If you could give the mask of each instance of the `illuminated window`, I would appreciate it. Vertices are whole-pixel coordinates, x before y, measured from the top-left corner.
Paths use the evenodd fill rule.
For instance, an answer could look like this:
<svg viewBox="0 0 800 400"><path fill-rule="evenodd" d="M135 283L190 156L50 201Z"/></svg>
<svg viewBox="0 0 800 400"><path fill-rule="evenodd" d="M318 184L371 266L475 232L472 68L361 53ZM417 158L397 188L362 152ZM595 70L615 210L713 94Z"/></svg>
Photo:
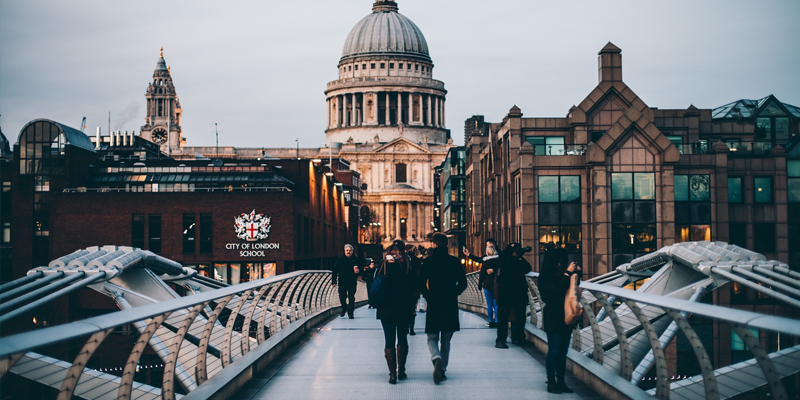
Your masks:
<svg viewBox="0 0 800 400"><path fill-rule="evenodd" d="M772 203L772 177L754 177L754 199L755 203Z"/></svg>

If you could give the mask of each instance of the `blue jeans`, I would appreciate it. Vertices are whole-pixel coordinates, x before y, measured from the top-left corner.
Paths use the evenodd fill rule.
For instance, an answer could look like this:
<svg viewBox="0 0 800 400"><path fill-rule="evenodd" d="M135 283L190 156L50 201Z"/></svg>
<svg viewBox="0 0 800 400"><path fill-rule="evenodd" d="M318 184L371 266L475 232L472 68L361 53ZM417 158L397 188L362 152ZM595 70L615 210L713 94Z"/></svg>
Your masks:
<svg viewBox="0 0 800 400"><path fill-rule="evenodd" d="M488 317L490 322L497 322L497 315L498 309L497 300L489 290L483 289L486 301L487 307L487 311Z"/></svg>
<svg viewBox="0 0 800 400"><path fill-rule="evenodd" d="M561 385L565 384L564 376L565 376L567 354L569 347L572 331L568 333L547 333L548 349L546 357L546 370L548 383Z"/></svg>

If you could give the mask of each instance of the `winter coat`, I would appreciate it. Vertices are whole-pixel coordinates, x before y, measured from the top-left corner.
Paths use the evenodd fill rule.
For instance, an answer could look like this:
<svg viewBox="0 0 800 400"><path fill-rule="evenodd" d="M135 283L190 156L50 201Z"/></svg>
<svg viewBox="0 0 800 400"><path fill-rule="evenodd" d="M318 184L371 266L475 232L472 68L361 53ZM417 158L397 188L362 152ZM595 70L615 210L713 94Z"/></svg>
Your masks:
<svg viewBox="0 0 800 400"><path fill-rule="evenodd" d="M356 286L358 275L354 271L354 267L359 268L359 274L364 267L364 260L354 255L353 257L348 257L344 256L340 256L333 268L331 277L333 285L338 283L342 286L349 287Z"/></svg>
<svg viewBox="0 0 800 400"><path fill-rule="evenodd" d="M565 325L565 298L570 285L570 277L566 273L561 272L539 275L538 284L542 300L545 304L543 311L543 330L548 333L568 333L573 329L573 325Z"/></svg>
<svg viewBox="0 0 800 400"><path fill-rule="evenodd" d="M495 292L495 279L500 266L500 260L498 254L493 256L485 256L482 260L482 266L479 273L479 287L490 291L494 296ZM489 275L486 271L493 268L493 273Z"/></svg>
<svg viewBox="0 0 800 400"><path fill-rule="evenodd" d="M414 295L417 291L416 284L416 272L408 261L405 260L401 262L392 262L382 261L383 265L377 268L376 275L384 273L383 267L386 275L385 282L386 286L385 299L384 303L377 310L377 319L399 325L409 325L412 319L418 296L415 299Z"/></svg>
<svg viewBox="0 0 800 400"><path fill-rule="evenodd" d="M528 287L525 275L531 271L531 265L524 259L511 256L498 259L499 268L496 268L495 287L495 293L498 305L500 308L512 307L527 304L528 298Z"/></svg>
<svg viewBox="0 0 800 400"><path fill-rule="evenodd" d="M458 297L467 287L465 272L458 258L449 255L445 248L438 248L423 261L420 274L420 288L427 301L428 305L426 316L426 333L453 332L460 330L458 302Z"/></svg>

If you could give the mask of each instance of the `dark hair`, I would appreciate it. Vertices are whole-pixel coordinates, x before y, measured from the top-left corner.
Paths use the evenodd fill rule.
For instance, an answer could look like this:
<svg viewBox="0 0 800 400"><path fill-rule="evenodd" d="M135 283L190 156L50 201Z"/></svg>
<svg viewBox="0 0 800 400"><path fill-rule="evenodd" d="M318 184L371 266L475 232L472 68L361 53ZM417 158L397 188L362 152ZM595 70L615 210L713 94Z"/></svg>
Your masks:
<svg viewBox="0 0 800 400"><path fill-rule="evenodd" d="M540 274L544 276L549 276L556 275L563 272L569 266L568 255L565 249L561 248L554 248L546 251L540 265Z"/></svg>
<svg viewBox="0 0 800 400"><path fill-rule="evenodd" d="M405 252L405 243L401 240L394 240L387 250L390 251L394 250L402 253Z"/></svg>
<svg viewBox="0 0 800 400"><path fill-rule="evenodd" d="M448 242L447 236L441 233L437 233L432 236L432 242L439 248L447 248Z"/></svg>
<svg viewBox="0 0 800 400"><path fill-rule="evenodd" d="M485 241L489 243L490 243L497 249L499 249L499 247L497 243L496 239L492 238L489 238Z"/></svg>

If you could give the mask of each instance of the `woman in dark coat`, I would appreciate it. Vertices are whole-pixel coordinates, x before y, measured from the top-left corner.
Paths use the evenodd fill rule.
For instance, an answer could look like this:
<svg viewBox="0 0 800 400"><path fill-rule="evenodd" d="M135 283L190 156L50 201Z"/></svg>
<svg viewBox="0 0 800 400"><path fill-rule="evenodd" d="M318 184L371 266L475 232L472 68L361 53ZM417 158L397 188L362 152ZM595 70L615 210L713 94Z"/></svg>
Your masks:
<svg viewBox="0 0 800 400"><path fill-rule="evenodd" d="M514 344L525 344L524 327L526 315L525 307L528 301L528 289L525 275L531 271L531 265L521 257L524 253L519 243L511 243L502 252L495 280L498 309L498 318L497 335L495 347L500 348L508 348L506 342L508 334L508 323L511 322L512 326L511 337Z"/></svg>
<svg viewBox="0 0 800 400"><path fill-rule="evenodd" d="M389 383L395 384L398 378L402 380L406 378L405 368L408 352L408 328L414 313L416 285L416 275L408 256L405 252L405 244L397 239L389 248L385 254L381 266L376 274L385 274L386 289L384 302L377 308L377 317L381 322L385 338L385 356L390 373Z"/></svg>
<svg viewBox="0 0 800 400"><path fill-rule="evenodd" d="M564 249L556 248L547 251L542 261L539 279L539 289L545 306L543 312L543 329L547 333L548 351L546 358L546 368L548 381L546 390L550 393L574 393L565 383L566 359L572 332L574 325L566 325L565 320L565 300L570 284L570 276L574 273L579 272L579 267L574 263L568 263L567 253Z"/></svg>

